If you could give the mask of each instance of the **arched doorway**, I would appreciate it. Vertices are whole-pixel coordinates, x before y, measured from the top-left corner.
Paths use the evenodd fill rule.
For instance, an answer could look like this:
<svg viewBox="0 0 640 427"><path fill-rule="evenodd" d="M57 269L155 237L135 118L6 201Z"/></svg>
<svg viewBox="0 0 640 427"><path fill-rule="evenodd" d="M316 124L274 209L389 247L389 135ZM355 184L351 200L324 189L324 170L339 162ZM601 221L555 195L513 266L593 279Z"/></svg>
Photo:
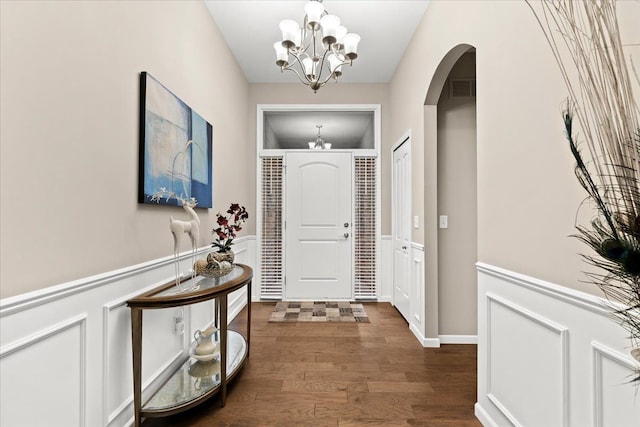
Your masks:
<svg viewBox="0 0 640 427"><path fill-rule="evenodd" d="M425 224L431 224L425 228L426 302L427 337L438 337L440 343L477 343L477 276L474 268L477 258L476 152L475 89L475 50L472 45L462 44L450 50L438 66L427 91L424 109L425 166Z"/></svg>

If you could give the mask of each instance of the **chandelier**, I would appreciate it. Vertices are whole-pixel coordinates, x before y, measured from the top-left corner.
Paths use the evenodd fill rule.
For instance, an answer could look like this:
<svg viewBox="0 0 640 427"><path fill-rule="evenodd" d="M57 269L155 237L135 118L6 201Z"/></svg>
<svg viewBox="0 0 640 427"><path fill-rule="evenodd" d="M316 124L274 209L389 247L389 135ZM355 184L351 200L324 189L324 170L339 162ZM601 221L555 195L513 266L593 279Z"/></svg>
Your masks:
<svg viewBox="0 0 640 427"><path fill-rule="evenodd" d="M308 145L310 149L320 150L323 149L331 149L332 144L330 143L326 143L321 137L321 131L322 125L316 125L316 128L318 128L318 132L316 140L308 142Z"/></svg>
<svg viewBox="0 0 640 427"><path fill-rule="evenodd" d="M301 27L296 21L288 19L281 22L279 26L282 33L282 41L277 42L273 45L276 52L276 65L283 71L293 71L303 84L310 86L314 93L331 79L336 81L342 74L342 65L352 65L353 60L357 58L357 46L360 40L360 35L353 33L348 33L346 28L340 24L340 20L337 16L328 14L321 0L309 0L304 9L306 14Z"/></svg>

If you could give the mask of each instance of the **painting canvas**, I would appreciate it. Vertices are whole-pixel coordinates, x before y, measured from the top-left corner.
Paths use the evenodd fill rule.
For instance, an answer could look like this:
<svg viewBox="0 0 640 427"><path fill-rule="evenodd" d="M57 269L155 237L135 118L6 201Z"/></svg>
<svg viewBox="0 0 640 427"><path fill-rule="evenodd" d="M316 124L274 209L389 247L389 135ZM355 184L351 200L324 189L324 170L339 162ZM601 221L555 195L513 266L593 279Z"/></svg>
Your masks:
<svg viewBox="0 0 640 427"><path fill-rule="evenodd" d="M145 71L140 76L140 161L138 203L156 203L172 205L178 205L176 198L163 198L159 201L151 200L153 195L162 191L175 194L186 201L194 197L197 201L197 208L211 208L213 196L212 173L213 126Z"/></svg>

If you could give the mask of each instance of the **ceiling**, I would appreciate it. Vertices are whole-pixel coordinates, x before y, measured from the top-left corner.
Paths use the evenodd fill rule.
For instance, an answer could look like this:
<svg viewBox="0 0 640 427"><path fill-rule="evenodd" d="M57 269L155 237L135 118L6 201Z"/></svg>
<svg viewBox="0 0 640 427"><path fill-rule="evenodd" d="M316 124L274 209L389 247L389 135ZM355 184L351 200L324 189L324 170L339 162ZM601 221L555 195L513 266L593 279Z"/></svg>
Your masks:
<svg viewBox="0 0 640 427"><path fill-rule="evenodd" d="M325 9L330 13L338 16L345 27L361 36L361 41L358 47L358 57L354 62L352 67L344 67L340 81L350 83L372 83L389 82L394 74L395 69L427 8L429 0L324 0ZM275 62L274 42L281 40L279 24L283 19L292 19L301 23L304 17L304 6L307 1L291 0L278 1L264 0L205 0L206 5L235 57L240 65L249 83L275 83L298 82L297 77L291 72L281 73Z"/></svg>
<svg viewBox="0 0 640 427"><path fill-rule="evenodd" d="M340 82L349 83L385 83L390 81L403 54L427 8L428 0L323 0L324 9L340 18L342 25L361 36L357 57L352 67L344 67ZM284 19L293 19L299 23L303 22L306 0L204 0L206 5L249 83L294 83L299 81L294 73L281 73L275 62L273 43L282 39L278 24ZM270 127L279 143L288 148L308 148L307 142L314 140L317 133L316 124L322 124L322 138L337 148L353 147L373 125L370 113L362 115L323 111L318 113L304 112L290 113L282 112L270 112L264 123Z"/></svg>

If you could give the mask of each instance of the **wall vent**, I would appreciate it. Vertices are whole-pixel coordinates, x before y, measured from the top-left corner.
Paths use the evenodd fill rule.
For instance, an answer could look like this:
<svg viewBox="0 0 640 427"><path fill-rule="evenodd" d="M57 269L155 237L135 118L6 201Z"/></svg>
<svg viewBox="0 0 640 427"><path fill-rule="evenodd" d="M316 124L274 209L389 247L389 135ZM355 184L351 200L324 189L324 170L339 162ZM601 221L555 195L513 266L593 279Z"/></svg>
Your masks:
<svg viewBox="0 0 640 427"><path fill-rule="evenodd" d="M450 98L470 98L476 96L476 80L472 78L462 79L459 78L455 79L451 79L449 87L450 87Z"/></svg>

